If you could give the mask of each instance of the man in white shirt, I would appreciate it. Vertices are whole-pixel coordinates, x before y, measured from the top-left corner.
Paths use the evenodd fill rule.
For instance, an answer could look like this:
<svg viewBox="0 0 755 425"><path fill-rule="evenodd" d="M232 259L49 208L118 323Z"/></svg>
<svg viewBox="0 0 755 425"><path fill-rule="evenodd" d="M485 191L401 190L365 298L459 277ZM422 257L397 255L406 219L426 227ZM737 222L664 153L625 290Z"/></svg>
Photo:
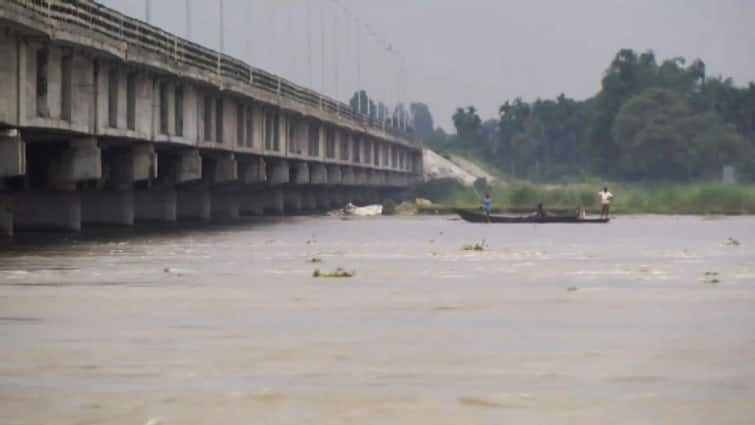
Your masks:
<svg viewBox="0 0 755 425"><path fill-rule="evenodd" d="M612 192L611 194L608 190L606 186L599 194L601 202L602 207L601 212L601 218L608 218L609 214L610 207L613 197Z"/></svg>

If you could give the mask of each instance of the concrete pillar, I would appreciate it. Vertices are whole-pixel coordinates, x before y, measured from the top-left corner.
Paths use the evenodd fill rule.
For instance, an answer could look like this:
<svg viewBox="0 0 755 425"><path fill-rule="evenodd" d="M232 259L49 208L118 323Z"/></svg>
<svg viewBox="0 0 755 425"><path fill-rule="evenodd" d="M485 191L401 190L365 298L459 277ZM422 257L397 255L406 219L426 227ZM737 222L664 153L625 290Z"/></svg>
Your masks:
<svg viewBox="0 0 755 425"><path fill-rule="evenodd" d="M74 139L69 142L69 148L63 152L61 156L50 163L49 174L49 187L66 190L72 190L77 182L89 180L99 180L102 176L101 152L96 138L90 137L88 138Z"/></svg>
<svg viewBox="0 0 755 425"><path fill-rule="evenodd" d="M176 192L177 204L177 219L183 221L195 221L206 222L211 219L211 196L208 190L199 189L197 190L179 190Z"/></svg>
<svg viewBox="0 0 755 425"><path fill-rule="evenodd" d="M17 130L14 129L10 130L4 130L0 131L0 179L7 177L14 177L26 174L26 145L21 139Z"/></svg>
<svg viewBox="0 0 755 425"><path fill-rule="evenodd" d="M311 164L309 168L310 168L310 183L314 185L323 185L328 184L328 170L324 164Z"/></svg>
<svg viewBox="0 0 755 425"><path fill-rule="evenodd" d="M16 231L81 231L81 204L79 192L20 192L13 194L13 202L15 222L14 226Z"/></svg>
<svg viewBox="0 0 755 425"><path fill-rule="evenodd" d="M115 225L129 226L134 224L135 219L134 200L134 196L132 191L87 191L80 193L81 198L82 220L82 224Z"/></svg>
<svg viewBox="0 0 755 425"><path fill-rule="evenodd" d="M250 215L259 216L264 214L265 206L265 197L263 192L255 191L244 191L239 193L239 207L241 215Z"/></svg>
<svg viewBox="0 0 755 425"><path fill-rule="evenodd" d="M301 192L296 190L290 189L286 189L284 192L284 206L286 214L295 214L301 212L303 207L303 203L302 196Z"/></svg>
<svg viewBox="0 0 755 425"><path fill-rule="evenodd" d="M14 232L14 225L13 214L12 199L10 195L6 195L0 194L0 238L7 237L12 237Z"/></svg>
<svg viewBox="0 0 755 425"><path fill-rule="evenodd" d="M299 184L310 184L310 172L308 164L305 162L297 162L294 166L294 179L292 183Z"/></svg>
<svg viewBox="0 0 755 425"><path fill-rule="evenodd" d="M314 193L317 210L330 210L335 203L331 190L319 190Z"/></svg>
<svg viewBox="0 0 755 425"><path fill-rule="evenodd" d="M285 207L283 191L280 189L269 189L262 193L263 198L264 210L267 213L278 215L285 213Z"/></svg>
<svg viewBox="0 0 755 425"><path fill-rule="evenodd" d="M341 171L342 175L341 184L346 185L355 185L356 183L355 176L353 168L349 167L343 167Z"/></svg>
<svg viewBox="0 0 755 425"><path fill-rule="evenodd" d="M314 188L309 188L305 189L301 192L302 196L302 209L306 211L313 211L318 209L317 201L317 197Z"/></svg>
<svg viewBox="0 0 755 425"><path fill-rule="evenodd" d="M153 179L157 177L158 173L158 160L152 144L135 145L121 155L116 155L110 162L111 169L110 174L111 181L115 187L121 190L129 190L135 182Z"/></svg>
<svg viewBox="0 0 755 425"><path fill-rule="evenodd" d="M238 173L239 181L243 184L252 184L265 182L267 179L266 167L264 159L260 158L255 158L247 160L239 160L238 165Z"/></svg>
<svg viewBox="0 0 755 425"><path fill-rule="evenodd" d="M240 204L237 192L217 189L212 191L211 213L214 220L234 220L239 218L240 214Z"/></svg>
<svg viewBox="0 0 755 425"><path fill-rule="evenodd" d="M135 221L154 222L171 223L177 221L177 198L176 191L172 189L164 190L156 190L136 191L134 194L135 216Z"/></svg>
<svg viewBox="0 0 755 425"><path fill-rule="evenodd" d="M237 162L233 154L228 154L215 159L214 182L217 183L231 182L238 180L238 169Z"/></svg>
<svg viewBox="0 0 755 425"><path fill-rule="evenodd" d="M268 182L273 185L289 183L290 179L289 166L288 162L284 160L276 160L268 163Z"/></svg>
<svg viewBox="0 0 755 425"><path fill-rule="evenodd" d="M335 185L342 184L342 167L337 165L329 165L325 168L327 168L327 184L331 185Z"/></svg>

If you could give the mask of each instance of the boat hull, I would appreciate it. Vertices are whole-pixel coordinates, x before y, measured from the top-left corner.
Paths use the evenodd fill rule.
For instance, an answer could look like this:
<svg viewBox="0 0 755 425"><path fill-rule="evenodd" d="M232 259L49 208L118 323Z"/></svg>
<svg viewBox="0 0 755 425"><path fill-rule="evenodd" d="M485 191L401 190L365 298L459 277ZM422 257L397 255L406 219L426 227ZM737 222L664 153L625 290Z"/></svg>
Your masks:
<svg viewBox="0 0 755 425"><path fill-rule="evenodd" d="M481 213L463 210L456 210L457 214L465 221L473 223L506 223L510 224L525 223L534 223L543 224L554 223L577 224L598 224L607 223L611 220L607 218L592 218L578 219L574 216L551 216L541 217L519 216L508 216L492 215L488 216Z"/></svg>

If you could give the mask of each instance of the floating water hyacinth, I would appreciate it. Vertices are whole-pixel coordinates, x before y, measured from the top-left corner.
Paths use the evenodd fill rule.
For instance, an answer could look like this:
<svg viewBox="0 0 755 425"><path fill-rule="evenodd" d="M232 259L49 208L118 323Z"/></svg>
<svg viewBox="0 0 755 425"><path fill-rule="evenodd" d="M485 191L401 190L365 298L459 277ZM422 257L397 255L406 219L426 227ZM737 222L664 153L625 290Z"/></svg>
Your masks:
<svg viewBox="0 0 755 425"><path fill-rule="evenodd" d="M339 267L335 271L331 272L322 272L318 269L314 270L312 277L315 278L350 278L355 275L355 271L347 271Z"/></svg>

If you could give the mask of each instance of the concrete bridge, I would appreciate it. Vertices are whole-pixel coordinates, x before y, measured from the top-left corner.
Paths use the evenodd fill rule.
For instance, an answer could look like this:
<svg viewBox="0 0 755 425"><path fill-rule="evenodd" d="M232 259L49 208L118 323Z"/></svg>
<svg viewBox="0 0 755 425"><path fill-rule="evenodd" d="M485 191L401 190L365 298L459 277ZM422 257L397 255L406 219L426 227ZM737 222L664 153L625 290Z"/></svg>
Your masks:
<svg viewBox="0 0 755 425"><path fill-rule="evenodd" d="M138 221L166 222L238 218L239 214L289 213L328 208L348 202L375 202L414 183L422 173L422 149L409 128L390 121L377 121L352 111L349 106L213 50L198 45L89 0L1 0L0 5L0 235L26 230L78 230L87 225L131 225Z"/></svg>

